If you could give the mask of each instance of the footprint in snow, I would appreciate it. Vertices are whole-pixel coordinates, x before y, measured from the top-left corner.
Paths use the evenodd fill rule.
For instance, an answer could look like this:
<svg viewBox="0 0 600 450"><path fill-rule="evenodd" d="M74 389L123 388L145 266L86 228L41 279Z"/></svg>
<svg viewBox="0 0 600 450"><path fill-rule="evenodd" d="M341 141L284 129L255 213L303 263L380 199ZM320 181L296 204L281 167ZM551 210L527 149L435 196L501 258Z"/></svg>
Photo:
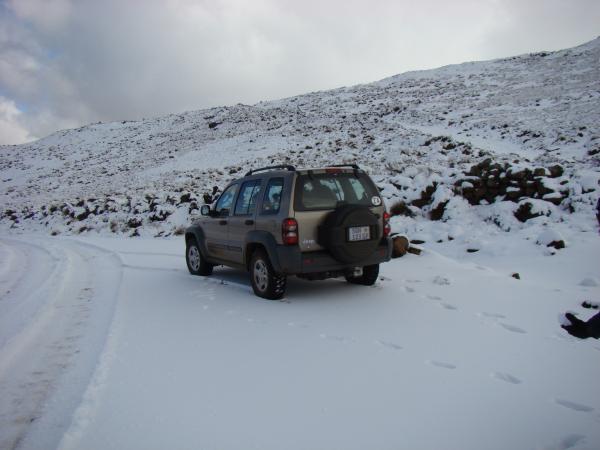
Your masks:
<svg viewBox="0 0 600 450"><path fill-rule="evenodd" d="M447 369L456 369L457 366L453 364L445 362L433 360L427 360L427 363L434 366Z"/></svg>
<svg viewBox="0 0 600 450"><path fill-rule="evenodd" d="M575 411L584 412L590 412L594 410L594 408L589 406L563 399L555 398L554 401L558 404L567 408L571 409Z"/></svg>
<svg viewBox="0 0 600 450"><path fill-rule="evenodd" d="M504 319L507 317L503 315L498 313L482 312L481 312L477 314L481 317L485 317L495 319Z"/></svg>
<svg viewBox="0 0 600 450"><path fill-rule="evenodd" d="M522 381L518 378L508 373L496 372L495 372L491 374L491 377L512 384L520 384Z"/></svg>
<svg viewBox="0 0 600 450"><path fill-rule="evenodd" d="M570 449L574 447L587 437L583 435L573 434L569 434L560 440L557 444L549 446L543 448L551 448L559 450L566 450Z"/></svg>
<svg viewBox="0 0 600 450"><path fill-rule="evenodd" d="M519 327L512 325L504 323L500 323L501 326L507 330L513 332L517 333L526 334L527 332L523 329Z"/></svg>
<svg viewBox="0 0 600 450"><path fill-rule="evenodd" d="M329 340L344 343L348 343L352 340L345 337L336 335L320 334L320 338Z"/></svg>
<svg viewBox="0 0 600 450"><path fill-rule="evenodd" d="M403 347L395 343L387 341L377 340L375 342L380 345L387 348L395 350L401 350L404 348Z"/></svg>
<svg viewBox="0 0 600 450"><path fill-rule="evenodd" d="M450 279L442 276L437 276L433 279L433 283L437 285L443 286L446 285L450 285Z"/></svg>
<svg viewBox="0 0 600 450"><path fill-rule="evenodd" d="M449 310L456 310L459 309L455 306L451 304L447 303L441 303L441 306L446 309Z"/></svg>
<svg viewBox="0 0 600 450"><path fill-rule="evenodd" d="M427 298L431 300L439 301L443 299L442 298L438 296L434 295L427 295Z"/></svg>

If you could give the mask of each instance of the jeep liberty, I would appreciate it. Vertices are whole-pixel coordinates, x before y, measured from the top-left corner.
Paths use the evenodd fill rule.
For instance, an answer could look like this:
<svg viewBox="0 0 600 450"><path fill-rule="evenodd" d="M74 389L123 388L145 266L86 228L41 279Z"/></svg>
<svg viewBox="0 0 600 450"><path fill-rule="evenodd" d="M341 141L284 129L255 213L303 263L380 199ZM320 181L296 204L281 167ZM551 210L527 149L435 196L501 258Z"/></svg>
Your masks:
<svg viewBox="0 0 600 450"><path fill-rule="evenodd" d="M379 264L391 260L391 246L389 217L377 188L369 176L356 165L337 165L313 169L297 169L290 165L265 167L247 172L244 177L230 183L222 192L213 208L208 205L202 205L201 216L185 232L187 266L192 275L211 276L214 265L224 265L249 271L254 294L270 300L284 297L287 276L292 274L311 281L344 276L349 283L373 285L378 278Z"/></svg>

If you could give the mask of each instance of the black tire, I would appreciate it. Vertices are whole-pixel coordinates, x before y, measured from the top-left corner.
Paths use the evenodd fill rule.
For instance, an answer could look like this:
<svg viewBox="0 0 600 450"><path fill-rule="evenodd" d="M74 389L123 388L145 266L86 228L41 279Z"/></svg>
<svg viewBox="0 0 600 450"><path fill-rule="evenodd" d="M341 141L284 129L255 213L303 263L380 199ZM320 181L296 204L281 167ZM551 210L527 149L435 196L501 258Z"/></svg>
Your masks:
<svg viewBox="0 0 600 450"><path fill-rule="evenodd" d="M357 263L370 257L376 250L381 237L379 234L378 218L368 207L355 205L345 205L329 213L319 228L319 243L328 250L335 259L343 263ZM363 241L349 242L347 239L347 229L353 226L369 226L371 231L371 239Z"/></svg>
<svg viewBox="0 0 600 450"><path fill-rule="evenodd" d="M189 272L194 275L204 276L208 276L212 274L214 266L206 261L195 239L188 239L186 242L186 261Z"/></svg>
<svg viewBox="0 0 600 450"><path fill-rule="evenodd" d="M250 265L250 273L253 291L258 296L267 299L275 300L280 299L284 296L287 282L287 277L283 274L279 274L275 272L267 255L264 251L259 249L252 254Z"/></svg>
<svg viewBox="0 0 600 450"><path fill-rule="evenodd" d="M350 283L368 286L374 285L378 278L379 272L379 264L376 264L363 267L363 274L358 277L346 276L346 281Z"/></svg>

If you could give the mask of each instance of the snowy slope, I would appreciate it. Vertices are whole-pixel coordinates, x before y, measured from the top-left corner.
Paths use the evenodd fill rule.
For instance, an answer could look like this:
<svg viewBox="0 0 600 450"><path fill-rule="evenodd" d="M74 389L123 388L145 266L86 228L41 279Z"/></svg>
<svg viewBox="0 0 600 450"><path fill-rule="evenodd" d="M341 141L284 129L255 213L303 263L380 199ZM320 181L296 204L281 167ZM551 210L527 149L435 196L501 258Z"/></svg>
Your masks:
<svg viewBox="0 0 600 450"><path fill-rule="evenodd" d="M599 341L574 339L559 327L562 313L569 310L587 320L600 300L600 241L594 207L600 191L600 39L572 49L402 74L378 82L252 105L238 105L133 122L100 124L62 131L34 143L0 149L0 448L105 449L109 448L302 449L600 449ZM424 249L421 256L408 255L383 265L381 278L373 288L350 286L340 280L313 282L291 279L285 301L269 302L253 297L246 273L218 267L210 279L187 274L180 231L193 219L206 195L251 167L284 162L305 166L358 161L377 182L392 214L393 232L405 234Z"/></svg>
<svg viewBox="0 0 600 450"><path fill-rule="evenodd" d="M1 225L18 229L77 232L90 230L132 232L126 224L132 217L141 220L141 234L169 234L186 221L198 204L180 201L185 194L201 203L203 194L224 183L246 169L275 162L290 162L302 167L330 162L358 162L385 184L398 173L410 179L403 193L391 187L387 193L390 205L397 199L413 200L429 184L436 180L450 184L473 164L489 156L500 164L517 162L532 169L562 164L568 179L576 182L563 188L578 194L582 185L597 187L600 152L600 38L580 47L552 53L540 53L486 62L468 63L427 71L407 73L371 84L314 93L250 106L240 105L186 113L135 122L95 124L73 130L61 131L31 144L0 147L0 173ZM153 205L160 205L166 212L157 218ZM450 141L435 140L445 136ZM582 200L591 207L590 199Z"/></svg>

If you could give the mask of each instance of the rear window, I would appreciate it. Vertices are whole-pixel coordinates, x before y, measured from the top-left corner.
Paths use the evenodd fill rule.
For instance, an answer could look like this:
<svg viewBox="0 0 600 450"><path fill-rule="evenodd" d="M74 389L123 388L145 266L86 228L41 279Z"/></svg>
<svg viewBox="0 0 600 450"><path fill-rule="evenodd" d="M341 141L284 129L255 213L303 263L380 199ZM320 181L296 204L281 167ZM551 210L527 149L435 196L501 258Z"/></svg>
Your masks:
<svg viewBox="0 0 600 450"><path fill-rule="evenodd" d="M378 192L369 177L364 174L342 173L323 173L325 174L300 175L297 180L294 203L295 210L302 211L333 209L340 204L352 204L368 206L377 206L381 204Z"/></svg>

